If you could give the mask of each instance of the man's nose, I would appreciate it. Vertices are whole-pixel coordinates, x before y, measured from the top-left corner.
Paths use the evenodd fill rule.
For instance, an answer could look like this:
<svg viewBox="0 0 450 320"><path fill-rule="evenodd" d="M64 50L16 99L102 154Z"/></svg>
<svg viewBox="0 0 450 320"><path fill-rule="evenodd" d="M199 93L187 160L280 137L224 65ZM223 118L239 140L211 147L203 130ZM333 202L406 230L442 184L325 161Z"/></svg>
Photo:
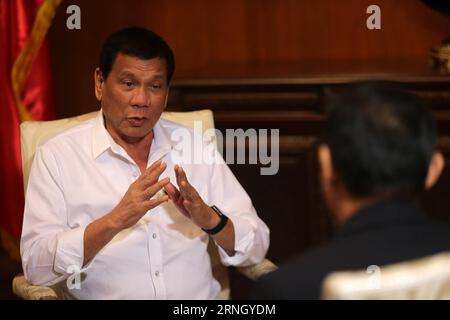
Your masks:
<svg viewBox="0 0 450 320"><path fill-rule="evenodd" d="M140 86L135 90L131 100L131 105L135 107L146 107L150 105L150 97L148 93L145 89L144 86Z"/></svg>

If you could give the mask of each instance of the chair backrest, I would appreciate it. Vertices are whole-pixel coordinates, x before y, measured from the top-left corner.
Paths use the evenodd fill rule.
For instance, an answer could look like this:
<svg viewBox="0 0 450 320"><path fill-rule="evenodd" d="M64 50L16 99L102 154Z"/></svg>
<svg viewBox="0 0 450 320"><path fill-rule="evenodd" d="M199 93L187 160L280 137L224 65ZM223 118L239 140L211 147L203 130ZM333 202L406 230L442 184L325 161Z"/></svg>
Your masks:
<svg viewBox="0 0 450 320"><path fill-rule="evenodd" d="M414 260L380 267L376 266L369 266L367 270L357 271L344 271L334 272L327 276L323 282L322 289L322 299L349 300L427 300L450 299L450 251Z"/></svg>
<svg viewBox="0 0 450 320"><path fill-rule="evenodd" d="M36 147L61 132L80 123L97 116L97 111L75 117L50 121L27 121L20 124L21 138L22 166L23 170L24 190L26 190L32 162L34 158ZM214 121L213 114L211 110L204 109L190 112L164 112L161 117L193 129L195 121L201 121L203 132L209 129L214 129ZM224 299L228 299L230 295L228 271L226 267L222 265L215 245L210 240L208 250L210 255L213 273L214 277L218 280L221 286L220 298Z"/></svg>

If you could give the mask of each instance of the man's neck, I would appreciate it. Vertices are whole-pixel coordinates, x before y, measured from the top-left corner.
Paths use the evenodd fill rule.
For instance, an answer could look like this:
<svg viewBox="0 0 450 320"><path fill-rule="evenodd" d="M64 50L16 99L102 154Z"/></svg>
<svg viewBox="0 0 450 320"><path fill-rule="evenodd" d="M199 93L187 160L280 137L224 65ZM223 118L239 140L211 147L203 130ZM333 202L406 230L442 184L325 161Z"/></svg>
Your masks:
<svg viewBox="0 0 450 320"><path fill-rule="evenodd" d="M112 130L111 131L106 128L115 142L122 147L135 162L138 166L142 174L144 172L147 166L148 159L150 148L154 138L153 130L145 136L141 138L135 138L131 139L127 137L123 137Z"/></svg>
<svg viewBox="0 0 450 320"><path fill-rule="evenodd" d="M347 221L360 210L365 207L370 205L380 200L376 197L364 198L355 198L350 196L341 200L339 204L336 206L335 215L340 225L344 224Z"/></svg>

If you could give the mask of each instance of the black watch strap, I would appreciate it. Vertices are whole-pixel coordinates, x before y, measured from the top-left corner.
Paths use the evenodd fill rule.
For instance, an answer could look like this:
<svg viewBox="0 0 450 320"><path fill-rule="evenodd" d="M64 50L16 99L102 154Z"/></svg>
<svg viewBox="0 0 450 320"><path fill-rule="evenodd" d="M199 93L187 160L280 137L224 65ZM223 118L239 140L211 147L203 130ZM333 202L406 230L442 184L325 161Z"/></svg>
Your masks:
<svg viewBox="0 0 450 320"><path fill-rule="evenodd" d="M228 220L228 217L221 212L221 210L214 205L210 207L216 212L220 219L220 221L214 228L210 229L206 229L202 228L202 230L211 235L213 235L219 233L225 226Z"/></svg>

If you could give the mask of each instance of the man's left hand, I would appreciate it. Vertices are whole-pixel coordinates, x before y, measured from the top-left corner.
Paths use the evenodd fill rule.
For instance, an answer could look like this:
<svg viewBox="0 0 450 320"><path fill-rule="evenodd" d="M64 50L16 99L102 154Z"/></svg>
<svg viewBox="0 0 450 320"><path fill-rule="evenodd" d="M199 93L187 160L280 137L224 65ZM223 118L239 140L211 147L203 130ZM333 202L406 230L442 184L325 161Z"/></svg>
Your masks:
<svg viewBox="0 0 450 320"><path fill-rule="evenodd" d="M196 190L189 182L184 171L181 166L175 165L175 172L177 183L180 189L178 190L170 181L164 188L169 197L174 203L180 212L190 219L199 227L205 229L213 229L220 221L220 219L213 209L206 205Z"/></svg>

